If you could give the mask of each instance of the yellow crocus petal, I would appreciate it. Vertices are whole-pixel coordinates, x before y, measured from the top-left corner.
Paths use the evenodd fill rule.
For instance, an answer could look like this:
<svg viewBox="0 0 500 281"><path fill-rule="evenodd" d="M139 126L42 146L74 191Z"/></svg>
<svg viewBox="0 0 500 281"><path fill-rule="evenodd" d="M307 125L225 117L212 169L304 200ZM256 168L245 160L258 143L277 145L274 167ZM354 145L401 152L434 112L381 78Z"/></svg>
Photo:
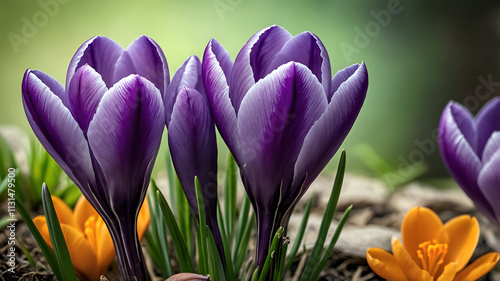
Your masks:
<svg viewBox="0 0 500 281"><path fill-rule="evenodd" d="M73 215L73 211L71 209L63 200L55 196L51 196L54 207L55 210L60 224L64 224L69 225L73 227L77 227L75 223Z"/></svg>
<svg viewBox="0 0 500 281"><path fill-rule="evenodd" d="M89 202L83 195L81 195L75 206L74 211L74 219L78 229L82 232L84 232L84 225L88 218L92 216L99 217L98 213L97 212Z"/></svg>
<svg viewBox="0 0 500 281"><path fill-rule="evenodd" d="M150 222L150 216L149 205L147 199L145 199L138 215L137 228L139 240L141 240L145 233Z"/></svg>
<svg viewBox="0 0 500 281"><path fill-rule="evenodd" d="M449 247L448 252L445 258L444 265L455 261L457 264L457 271L462 270L468 263L477 245L479 237L479 225L476 218L466 215L462 215L449 220L444 226L445 231L449 234L449 240L448 245Z"/></svg>
<svg viewBox="0 0 500 281"><path fill-rule="evenodd" d="M486 254L475 260L472 264L468 265L465 269L458 273L454 281L472 281L477 280L495 267L499 259L499 253L495 252L490 253Z"/></svg>
<svg viewBox="0 0 500 281"><path fill-rule="evenodd" d="M436 281L453 281L457 272L457 264L455 263L449 263L444 267L444 271L443 272Z"/></svg>
<svg viewBox="0 0 500 281"><path fill-rule="evenodd" d="M96 254L93 250L89 242L85 237L83 233L72 227L67 225L62 224L61 227L68 249L71 259L73 265L76 270L87 278L87 280L98 280L102 272L96 272L97 258Z"/></svg>
<svg viewBox="0 0 500 281"><path fill-rule="evenodd" d="M373 271L378 275L383 278L389 281L408 281L401 268L395 259L393 255L382 249L378 248L371 248L367 250L366 257L368 264Z"/></svg>
<svg viewBox="0 0 500 281"><path fill-rule="evenodd" d="M45 216L38 216L34 218L33 221L36 227L40 233L44 240L51 248L53 247L51 241L49 232L46 219Z"/></svg>
<svg viewBox="0 0 500 281"><path fill-rule="evenodd" d="M448 242L446 241L440 241L439 236L443 229L443 224L440 218L430 209L423 207L413 207L407 214L404 219L401 232L402 234L402 241L412 260L420 267L422 267L421 261L418 257L417 252L419 249L419 244L426 241L431 241L437 238L439 242Z"/></svg>
<svg viewBox="0 0 500 281"><path fill-rule="evenodd" d="M115 251L113 242L111 236L107 227L101 217L97 221L95 229L97 242L97 247L99 270L104 273L110 265L114 259L115 255Z"/></svg>
<svg viewBox="0 0 500 281"><path fill-rule="evenodd" d="M433 281L433 277L426 271L420 268L411 257L405 248L397 238L393 236L392 241L392 247L395 259L408 279L408 280L413 281Z"/></svg>

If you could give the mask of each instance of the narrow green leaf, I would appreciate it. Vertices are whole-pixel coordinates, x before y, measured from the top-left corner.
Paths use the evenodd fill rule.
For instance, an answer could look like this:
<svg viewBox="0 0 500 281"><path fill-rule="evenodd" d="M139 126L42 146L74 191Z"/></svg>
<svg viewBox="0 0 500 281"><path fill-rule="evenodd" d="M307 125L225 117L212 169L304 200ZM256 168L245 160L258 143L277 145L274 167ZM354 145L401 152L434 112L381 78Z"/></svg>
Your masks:
<svg viewBox="0 0 500 281"><path fill-rule="evenodd" d="M345 224L349 216L352 209L352 205L347 208L342 217L338 225L330 242L329 246L323 255L320 262L318 263L316 268L309 280L312 281L316 280L326 263L330 257L331 254L336 243Z"/></svg>
<svg viewBox="0 0 500 281"><path fill-rule="evenodd" d="M267 256L263 266L258 281L262 281L266 280L269 269L273 261L274 257L276 251L279 246L279 242L284 229L282 228L284 227L280 227L275 234L273 239Z"/></svg>
<svg viewBox="0 0 500 281"><path fill-rule="evenodd" d="M21 201L17 197L15 198L16 208L23 219L26 225L32 234L40 248L55 275L58 280L64 280L59 267L55 254L45 241L36 227L31 218L28 212L25 208Z"/></svg>
<svg viewBox="0 0 500 281"><path fill-rule="evenodd" d="M49 233L57 260L63 276L62 280L66 280L70 281L72 280L76 281L76 277L69 253L59 222L57 215L54 208L50 193L45 183L42 186L42 200L44 212L47 220L47 224Z"/></svg>
<svg viewBox="0 0 500 281"><path fill-rule="evenodd" d="M295 240L290 253L288 257L288 261L286 266L286 270L290 270L297 253L303 238L307 224L311 208L312 198L308 201L308 202L305 208L302 220L298 229Z"/></svg>
<svg viewBox="0 0 500 281"><path fill-rule="evenodd" d="M235 238L233 246L233 250L232 255L234 261L238 260L237 254L241 252L240 247L247 247L248 245L242 244L242 240L245 230L247 226L248 217L250 210L250 206L251 204L247 195L244 192L238 219L238 223L236 229ZM234 268L240 268L238 264L234 264Z"/></svg>
<svg viewBox="0 0 500 281"><path fill-rule="evenodd" d="M214 281L224 281L226 280L223 267L222 262L220 258L216 244L212 234L210 230L206 229L208 230L206 234L207 234L208 252L210 256L209 260L208 258L208 263L210 275Z"/></svg>
<svg viewBox="0 0 500 281"><path fill-rule="evenodd" d="M207 274L208 265L207 254L206 234L208 229L206 223L205 204L204 206L203 196L199 180L195 175L194 183L195 181L195 189L199 219L199 226L200 242L198 246L199 254L199 262L200 268L198 268L198 272L203 275Z"/></svg>
<svg viewBox="0 0 500 281"><path fill-rule="evenodd" d="M226 238L231 239L232 238L235 225L236 209L237 187L237 166L235 162L234 158L230 152L228 158L226 174L225 188L224 193L224 216L225 220Z"/></svg>
<svg viewBox="0 0 500 281"><path fill-rule="evenodd" d="M7 189L9 176L5 176L0 183L0 196L2 196Z"/></svg>
<svg viewBox="0 0 500 281"><path fill-rule="evenodd" d="M190 260L194 260L195 251L196 247L195 239L193 233L192 221L193 221L192 213L191 209L181 185L178 179L176 178L176 185L177 209L177 222L183 236L186 242L187 252L190 256Z"/></svg>
<svg viewBox="0 0 500 281"><path fill-rule="evenodd" d="M276 272L278 272L277 277L275 280L282 280L284 276L285 271L285 267L286 255L289 243L289 240L285 240L283 246L281 256L281 258L278 269Z"/></svg>
<svg viewBox="0 0 500 281"><path fill-rule="evenodd" d="M236 280L235 271L234 273L233 263L231 259L231 256L229 243L225 233L227 233L226 232L223 227L223 221L222 214L220 209L220 205L218 203L217 208L217 215L218 223L221 228L220 229L223 246L225 262L226 262L225 271L225 273L226 279L231 280Z"/></svg>
<svg viewBox="0 0 500 281"><path fill-rule="evenodd" d="M170 195L170 200L172 208L175 212L177 209L177 198L176 193L177 189L175 188L177 179L177 176L173 167L173 165L171 157L169 150L167 150L166 157L166 169Z"/></svg>
<svg viewBox="0 0 500 281"><path fill-rule="evenodd" d="M191 262L191 258L188 252L186 244L178 225L172 212L168 204L163 196L159 190L157 192L157 198L160 204L164 219L170 232L176 252L181 272L194 272Z"/></svg>
<svg viewBox="0 0 500 281"><path fill-rule="evenodd" d="M159 251L159 257L161 260L161 265L159 265L163 275L166 278L173 275L172 265L171 265L168 242L167 239L167 227L165 223L163 214L161 211L159 203L157 198L156 193L159 189L153 178L151 181L151 190L148 199L150 209L150 213L154 215L151 221L153 236L156 245Z"/></svg>
<svg viewBox="0 0 500 281"><path fill-rule="evenodd" d="M345 170L346 159L346 155L345 151L342 151L332 191L324 214L322 219L318 236L309 259L307 262L302 275L300 281L310 280L310 277L319 260L320 260L320 255L324 248L324 245L329 228L331 224L340 194L341 189L343 181Z"/></svg>
<svg viewBox="0 0 500 281"><path fill-rule="evenodd" d="M35 263L32 257L28 251L26 249L19 239L16 238L16 240L20 246L27 259L31 267L35 266Z"/></svg>
<svg viewBox="0 0 500 281"><path fill-rule="evenodd" d="M254 226L255 222L255 215L252 213L250 220L245 229L243 233L242 238L239 245L238 250L236 257L237 258L236 263L236 267L234 268L241 268L247 253L250 235Z"/></svg>
<svg viewBox="0 0 500 281"><path fill-rule="evenodd" d="M258 281L259 279L260 269L258 266L254 271L252 275L251 281Z"/></svg>

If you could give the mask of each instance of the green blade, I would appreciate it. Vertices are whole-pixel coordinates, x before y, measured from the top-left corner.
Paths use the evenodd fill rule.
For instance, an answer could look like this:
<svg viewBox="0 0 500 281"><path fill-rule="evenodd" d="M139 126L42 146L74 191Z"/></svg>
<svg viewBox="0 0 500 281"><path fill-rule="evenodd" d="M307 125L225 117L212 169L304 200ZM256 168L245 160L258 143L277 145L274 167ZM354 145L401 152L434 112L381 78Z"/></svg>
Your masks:
<svg viewBox="0 0 500 281"><path fill-rule="evenodd" d="M328 248L321 259L314 272L309 280L312 281L316 280L325 265L329 258L337 241L344 226L347 220L352 209L352 205L347 208L342 217L340 221L330 242L330 244Z"/></svg>
<svg viewBox="0 0 500 281"><path fill-rule="evenodd" d="M224 195L224 214L225 222L226 236L229 240L232 238L235 225L236 209L237 187L237 166L235 162L234 158L231 153L229 153L226 173L226 177Z"/></svg>
<svg viewBox="0 0 500 281"><path fill-rule="evenodd" d="M47 225L54 250L63 279L61 280L76 281L76 277L69 253L59 222L57 215L54 208L50 193L45 183L42 186L42 201L43 207L47 221Z"/></svg>
<svg viewBox="0 0 500 281"><path fill-rule="evenodd" d="M187 249L184 238L181 233L174 216L168 204L163 196L159 190L157 192L157 196L163 216L171 235L176 252L181 272L194 272L191 262L191 257Z"/></svg>
<svg viewBox="0 0 500 281"><path fill-rule="evenodd" d="M259 277L258 281L262 281L266 280L267 276L267 274L272 263L277 249L279 245L278 244L279 242L284 229L282 228L284 227L280 227L275 234L275 235L272 241L271 246L270 248Z"/></svg>
<svg viewBox="0 0 500 281"><path fill-rule="evenodd" d="M303 238L307 224L310 212L312 200L312 197L308 202L304 211L304 214L300 225L293 245L290 253L288 257L288 261L286 266L286 270L290 270L297 253Z"/></svg>
<svg viewBox="0 0 500 281"><path fill-rule="evenodd" d="M199 254L199 265L198 272L203 275L206 275L208 272L208 260L206 238L207 240L206 234L208 230L206 223L205 205L204 204L203 197L199 180L195 175L195 189L199 218L199 232L200 236L199 238L200 242L198 246Z"/></svg>
<svg viewBox="0 0 500 281"><path fill-rule="evenodd" d="M305 267L302 275L300 281L310 280L310 277L314 270L317 265L317 263L320 259L321 252L323 251L324 245L329 228L331 224L340 194L341 189L343 181L345 170L346 159L346 155L345 151L342 151L332 191L324 214L321 223L320 228L317 239L312 251L311 255L308 260Z"/></svg>
<svg viewBox="0 0 500 281"><path fill-rule="evenodd" d="M64 280L59 267L55 254L45 241L36 227L28 212L23 205L16 196L15 200L16 204L16 208L23 219L26 225L32 234L40 248L55 275L58 280Z"/></svg>
<svg viewBox="0 0 500 281"><path fill-rule="evenodd" d="M208 261L210 276L212 277L214 281L224 281L226 280L223 267L222 262L220 258L216 244L212 234L211 231L207 231L208 255L209 253L210 257Z"/></svg>

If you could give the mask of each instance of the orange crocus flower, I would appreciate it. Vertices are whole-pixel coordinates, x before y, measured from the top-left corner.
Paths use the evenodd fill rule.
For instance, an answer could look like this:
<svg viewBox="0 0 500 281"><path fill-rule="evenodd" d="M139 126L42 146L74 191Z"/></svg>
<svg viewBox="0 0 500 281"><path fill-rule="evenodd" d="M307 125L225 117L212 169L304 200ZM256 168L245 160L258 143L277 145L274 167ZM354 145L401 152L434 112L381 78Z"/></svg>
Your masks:
<svg viewBox="0 0 500 281"><path fill-rule="evenodd" d="M81 278L90 281L100 280L100 276L105 273L115 257L115 251L111 236L103 220L91 205L86 198L82 195L77 202L73 212L70 208L64 201L52 195L52 199L69 252L73 266ZM137 227L139 239L143 237L150 221L150 215L147 200L145 200L139 214ZM36 216L33 221L47 244L52 248L50 237L45 216Z"/></svg>
<svg viewBox="0 0 500 281"><path fill-rule="evenodd" d="M405 281L409 280L430 281L457 281L476 280L491 270L497 263L499 259L499 253L493 252L484 255L466 267L476 247L479 237L479 225L476 218L466 215L456 217L443 224L440 218L430 209L423 207L415 207L408 212L404 219L402 226L402 244L396 237L392 238L393 255L380 248L371 248L367 250L366 258L369 265L376 274L390 281Z"/></svg>

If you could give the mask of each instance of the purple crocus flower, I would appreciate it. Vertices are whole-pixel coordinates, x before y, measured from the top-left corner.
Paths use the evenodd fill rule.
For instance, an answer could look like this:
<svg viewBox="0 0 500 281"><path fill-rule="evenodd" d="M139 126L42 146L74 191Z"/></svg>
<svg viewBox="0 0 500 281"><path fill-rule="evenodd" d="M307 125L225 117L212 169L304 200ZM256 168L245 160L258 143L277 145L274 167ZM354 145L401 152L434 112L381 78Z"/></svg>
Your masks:
<svg viewBox="0 0 500 281"><path fill-rule="evenodd" d="M500 209L499 205L500 199L500 97L495 97L482 108L475 118L467 109L458 103L450 101L445 108L442 114L439 126L439 144L442 157L449 171L458 183L475 204L478 210L490 219L496 225L500 228Z"/></svg>
<svg viewBox="0 0 500 281"><path fill-rule="evenodd" d="M307 31L295 36L279 26L271 26L256 33L243 47L233 63L225 49L213 38L205 50L202 66L203 81L214 119L221 135L225 141L239 166L244 185L256 213L258 224L257 266L263 266L271 238L280 226L286 227L294 206L336 152L353 125L364 101L368 85L367 69L363 63L350 66L338 72L332 80L328 53L317 36Z"/></svg>
<svg viewBox="0 0 500 281"><path fill-rule="evenodd" d="M175 74L165 96L165 103L166 123L168 131L168 142L174 167L191 208L198 218L198 211L194 180L195 176L199 179L204 201L207 224L212 231L215 240L222 260L224 260L222 241L216 215L217 207L217 147L214 123L206 97L201 76L201 63L197 56L190 56Z"/></svg>
<svg viewBox="0 0 500 281"><path fill-rule="evenodd" d="M50 76L38 70L27 70L24 76L22 86L22 100L28 120L36 136L49 153L81 190L84 195L101 216L109 229L114 243L120 271L124 280L149 280L137 234L137 215L144 199L164 129L165 117L162 99L169 82L168 66L162 50L153 40L145 36L139 37L125 50L111 39L99 36L90 39L79 48L71 61L67 75L66 88Z"/></svg>

